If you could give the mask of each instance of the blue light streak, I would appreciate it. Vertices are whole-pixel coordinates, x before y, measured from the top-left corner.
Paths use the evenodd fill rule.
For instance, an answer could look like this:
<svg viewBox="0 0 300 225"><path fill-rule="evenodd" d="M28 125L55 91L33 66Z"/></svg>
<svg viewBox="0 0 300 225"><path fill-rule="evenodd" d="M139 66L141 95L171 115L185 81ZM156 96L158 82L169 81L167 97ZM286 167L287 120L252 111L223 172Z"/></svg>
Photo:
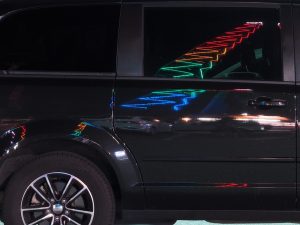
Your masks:
<svg viewBox="0 0 300 225"><path fill-rule="evenodd" d="M179 111L184 107L190 104L192 100L197 98L202 93L206 92L205 90L187 89L182 89L178 90L155 91L146 96L139 97L131 103L126 104L122 104L121 107L126 108L142 109L147 110L150 108L157 106L167 106L167 105L171 106L173 111Z"/></svg>

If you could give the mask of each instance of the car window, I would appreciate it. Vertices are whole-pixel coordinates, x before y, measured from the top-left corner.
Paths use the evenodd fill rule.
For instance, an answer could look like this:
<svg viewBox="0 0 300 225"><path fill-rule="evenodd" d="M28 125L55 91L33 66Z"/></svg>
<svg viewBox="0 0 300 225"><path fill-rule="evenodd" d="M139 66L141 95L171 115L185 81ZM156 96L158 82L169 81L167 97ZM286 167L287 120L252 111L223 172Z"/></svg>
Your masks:
<svg viewBox="0 0 300 225"><path fill-rule="evenodd" d="M92 6L73 6L57 7L29 10L18 13L5 17L0 20L0 30L1 34L0 39L0 69L12 71L63 71L86 72L101 72L108 73L116 71L116 55L117 37L119 14L119 6L94 5Z"/></svg>
<svg viewBox="0 0 300 225"><path fill-rule="evenodd" d="M276 9L228 8L145 8L144 72L145 76L150 76L180 79L192 78L199 79L222 79L245 80L259 80L282 81L282 62L280 12Z"/></svg>

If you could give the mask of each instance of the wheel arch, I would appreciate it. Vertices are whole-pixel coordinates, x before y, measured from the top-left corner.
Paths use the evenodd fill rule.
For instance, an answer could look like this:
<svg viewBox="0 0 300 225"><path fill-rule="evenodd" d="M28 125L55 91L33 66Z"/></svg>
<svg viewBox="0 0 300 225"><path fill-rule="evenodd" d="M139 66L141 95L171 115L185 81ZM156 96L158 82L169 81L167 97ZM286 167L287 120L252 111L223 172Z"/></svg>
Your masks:
<svg viewBox="0 0 300 225"><path fill-rule="evenodd" d="M22 151L18 156L26 155L31 156L23 158L24 161L15 169L18 170L22 168L24 164L29 163L33 160L38 156L49 153L54 152L65 152L69 153L76 154L85 158L91 162L99 168L106 176L110 183L112 187L117 201L121 201L121 195L122 197L120 182L118 176L115 171L111 163L105 154L103 149L98 149L94 146L88 145L77 141L61 138L55 139L45 139L26 145ZM10 177L14 174L12 173Z"/></svg>
<svg viewBox="0 0 300 225"><path fill-rule="evenodd" d="M106 129L89 126L79 135L74 135L73 131L69 129L61 130L54 135L44 130L38 132L29 125L23 125L20 129L27 129L26 138L17 138L14 136L15 141L11 141L11 145L8 149L10 150L8 154L0 159L0 186L4 187L8 180L14 173L39 155L55 151L72 152L88 159L104 172L111 183L115 194L119 211L123 208L142 208L144 205L144 191L141 184L142 180L137 163L129 150L123 145L122 145L114 135ZM73 124L73 128L83 123L78 121ZM35 132L30 132L30 130L35 130ZM23 132L19 132L20 137ZM17 149L13 148L17 145Z"/></svg>

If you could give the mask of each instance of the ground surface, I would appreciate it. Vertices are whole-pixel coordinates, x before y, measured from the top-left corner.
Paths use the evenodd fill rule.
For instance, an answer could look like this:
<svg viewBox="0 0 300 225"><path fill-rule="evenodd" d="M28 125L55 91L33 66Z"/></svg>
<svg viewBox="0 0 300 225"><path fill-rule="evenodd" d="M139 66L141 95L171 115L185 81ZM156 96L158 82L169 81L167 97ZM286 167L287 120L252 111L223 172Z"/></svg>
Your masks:
<svg viewBox="0 0 300 225"><path fill-rule="evenodd" d="M218 223L211 223L204 221L178 221L173 225L214 225ZM286 223L274 224L268 223L270 224L264 224L267 225L298 225L300 224ZM248 223L246 225L264 225L262 224L252 224ZM243 225L245 224L231 224L234 225ZM0 225L5 225L1 222L0 220ZM225 224L228 225L232 225L230 224Z"/></svg>

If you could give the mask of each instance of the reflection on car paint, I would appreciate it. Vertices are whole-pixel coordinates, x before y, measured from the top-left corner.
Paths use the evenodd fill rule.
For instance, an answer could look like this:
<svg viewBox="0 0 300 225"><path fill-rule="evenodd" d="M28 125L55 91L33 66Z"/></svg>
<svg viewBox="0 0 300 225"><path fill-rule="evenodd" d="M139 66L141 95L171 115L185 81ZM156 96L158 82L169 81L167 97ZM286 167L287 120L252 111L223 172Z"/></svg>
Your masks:
<svg viewBox="0 0 300 225"><path fill-rule="evenodd" d="M128 157L125 151L123 150L121 151L117 151L114 153L115 157L119 160L127 160L128 158Z"/></svg>
<svg viewBox="0 0 300 225"><path fill-rule="evenodd" d="M23 141L26 137L27 133L27 129L25 125L21 125L21 126L8 130L1 135L0 134L1 144L4 146L0 146L4 149L3 152L2 156L4 156L10 154L12 151L17 150L18 146L19 146L19 142Z"/></svg>
<svg viewBox="0 0 300 225"><path fill-rule="evenodd" d="M26 126L23 125L21 126L20 127L22 131L21 132L20 138L21 136L21 140L24 140L26 136L27 131Z"/></svg>
<svg viewBox="0 0 300 225"><path fill-rule="evenodd" d="M216 187L221 188L245 188L249 187L249 184L247 183L240 183L242 184L236 183L223 183L225 184L220 184L216 185Z"/></svg>
<svg viewBox="0 0 300 225"><path fill-rule="evenodd" d="M253 96L253 89L248 89L238 89L223 90L181 89L152 91L150 94L140 97L128 103L119 105L121 108L134 109L140 111L140 114L122 116L115 119L115 124L118 129L125 131L147 133L155 134L165 132L186 132L190 131L209 132L214 132L221 133L229 129L236 132L241 131L256 131L260 132L267 131L273 132L284 131L288 131L295 126L293 121L287 117L282 116L278 116L276 111L270 114L269 112L259 112L256 114L248 105L248 100ZM156 112L161 114L161 110L169 110L176 111L181 114L174 117L164 118L165 116L152 117L148 115L149 109L160 110ZM197 113L189 111L195 107L198 108ZM201 99L198 99L199 95L206 93ZM125 110L124 113L128 111L130 114L129 110ZM235 106L239 106L237 109Z"/></svg>
<svg viewBox="0 0 300 225"><path fill-rule="evenodd" d="M87 126L88 125L84 122L82 122L78 124L77 127L71 135L73 136L77 136L77 137L81 136L82 132L84 131Z"/></svg>
<svg viewBox="0 0 300 225"><path fill-rule="evenodd" d="M129 117L123 117L115 119L115 123L116 127L120 130L132 131L136 131L144 133L148 133L153 134L165 132L170 132L172 128L172 124L161 120L149 117L133 117L127 116Z"/></svg>
<svg viewBox="0 0 300 225"><path fill-rule="evenodd" d="M87 127L95 127L97 126L93 123L97 122L95 121L99 122L99 126L102 127L108 126L107 125L107 119L98 119L94 120L90 120L88 123L87 121L81 122L80 123L76 125L76 129L71 134L71 136L80 137L84 131ZM106 121L106 123L104 122Z"/></svg>
<svg viewBox="0 0 300 225"><path fill-rule="evenodd" d="M251 92L254 90L250 89L233 89L233 91L240 92Z"/></svg>
<svg viewBox="0 0 300 225"><path fill-rule="evenodd" d="M196 118L197 121L206 122L214 122L222 120L220 119L222 118L210 117L200 117ZM192 119L191 117L184 117L180 119L185 122L189 122L193 120Z"/></svg>
<svg viewBox="0 0 300 225"><path fill-rule="evenodd" d="M149 94L144 96L138 97L134 100L120 105L121 107L126 108L142 109L147 110L153 107L158 106L162 106L171 105L174 111L178 111L182 110L186 106L187 106L195 99L201 94L207 92L207 90L199 89L200 90L194 89L176 89L172 90L166 90L154 91ZM232 92L252 92L252 89L233 89ZM225 92L219 93L224 96ZM218 107L221 106L217 103Z"/></svg>
<svg viewBox="0 0 300 225"><path fill-rule="evenodd" d="M273 115L275 116L257 115L249 115L246 113L243 114L234 116L232 116L233 120L237 121L246 122L256 122L261 125L267 125L275 127L295 127L295 123L294 122L289 120L289 118L280 116Z"/></svg>
<svg viewBox="0 0 300 225"><path fill-rule="evenodd" d="M259 29L263 26L263 22L247 22L242 25L233 29L232 31L226 32L222 35L215 37L214 39L199 45L172 62L167 65L160 68L156 74L158 76L177 78L197 78L204 79L205 75L205 71L212 69L215 63L219 61L221 57L225 56L229 52L234 49L237 45L241 44L243 41L251 36Z"/></svg>
<svg viewBox="0 0 300 225"><path fill-rule="evenodd" d="M146 110L152 107L157 106L163 106L170 105L174 111L179 111L184 107L190 104L190 102L194 99L195 99L201 94L206 92L206 90L188 89L181 89L179 90L170 90L154 91L149 94L145 96L139 97L135 100L134 99L131 103L121 104L121 107L126 108L144 109Z"/></svg>

